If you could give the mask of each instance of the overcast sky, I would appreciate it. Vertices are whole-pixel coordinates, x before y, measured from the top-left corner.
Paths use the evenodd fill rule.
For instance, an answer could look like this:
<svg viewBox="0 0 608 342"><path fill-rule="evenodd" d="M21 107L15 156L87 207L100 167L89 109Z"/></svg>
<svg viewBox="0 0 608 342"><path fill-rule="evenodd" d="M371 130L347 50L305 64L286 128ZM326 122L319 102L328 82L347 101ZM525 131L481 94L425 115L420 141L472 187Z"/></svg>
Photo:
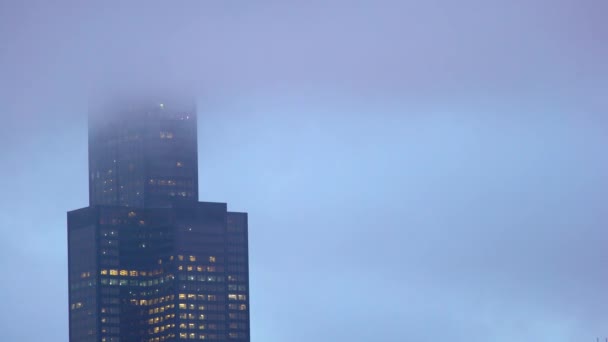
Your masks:
<svg viewBox="0 0 608 342"><path fill-rule="evenodd" d="M608 192L608 3L604 0L251 1L34 1L0 0L0 140L1 152L0 243L2 340L30 342L68 340L66 212L88 205L86 109L88 96L108 89L145 89L161 84L169 89L195 89L199 103L200 200L228 202L230 209L249 212L252 342L419 341L591 341L608 335L608 211L606 199Z"/></svg>

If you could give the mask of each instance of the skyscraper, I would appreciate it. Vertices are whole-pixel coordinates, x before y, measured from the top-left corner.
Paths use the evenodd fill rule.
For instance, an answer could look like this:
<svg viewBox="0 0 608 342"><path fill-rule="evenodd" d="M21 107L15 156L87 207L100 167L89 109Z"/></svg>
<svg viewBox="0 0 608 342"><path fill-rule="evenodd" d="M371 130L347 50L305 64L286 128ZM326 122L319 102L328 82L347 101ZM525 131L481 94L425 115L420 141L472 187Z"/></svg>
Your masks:
<svg viewBox="0 0 608 342"><path fill-rule="evenodd" d="M197 117L194 104L182 100L172 101L151 96L124 101L94 103L90 109L89 130L89 206L68 213L68 242L70 342L152 342L190 340L249 341L248 227L247 214L228 211L225 203L198 202Z"/></svg>

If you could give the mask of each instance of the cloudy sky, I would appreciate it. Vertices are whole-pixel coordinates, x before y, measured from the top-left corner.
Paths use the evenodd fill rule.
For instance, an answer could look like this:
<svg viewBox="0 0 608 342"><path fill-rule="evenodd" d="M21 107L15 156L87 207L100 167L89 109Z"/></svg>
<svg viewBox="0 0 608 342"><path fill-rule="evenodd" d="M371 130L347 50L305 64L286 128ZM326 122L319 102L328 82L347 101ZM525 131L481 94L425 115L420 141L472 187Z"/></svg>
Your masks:
<svg viewBox="0 0 608 342"><path fill-rule="evenodd" d="M2 340L31 342L68 340L66 212L88 205L86 113L88 96L109 89L145 89L162 85L169 89L195 89L199 102L200 200L229 202L229 209L249 212L253 342L418 341L591 341L608 335L608 226L608 62L608 2L600 0L265 1L261 0L131 1L0 0L0 181L5 194L0 199L0 265L2 269Z"/></svg>

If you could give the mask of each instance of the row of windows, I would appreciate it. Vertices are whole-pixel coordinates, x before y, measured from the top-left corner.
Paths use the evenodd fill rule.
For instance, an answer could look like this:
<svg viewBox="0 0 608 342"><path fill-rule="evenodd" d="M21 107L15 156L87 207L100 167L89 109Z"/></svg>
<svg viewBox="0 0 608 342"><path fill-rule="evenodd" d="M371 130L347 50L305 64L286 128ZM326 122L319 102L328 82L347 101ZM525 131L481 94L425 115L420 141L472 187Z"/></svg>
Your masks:
<svg viewBox="0 0 608 342"><path fill-rule="evenodd" d="M161 323L167 320L173 319L175 318L175 314L166 314L165 316L161 316L149 319L148 322L149 325L153 325L156 324Z"/></svg>
<svg viewBox="0 0 608 342"><path fill-rule="evenodd" d="M205 325L205 324L185 323L181 323L178 327L182 330L187 330L185 329L193 330L197 329L198 330L203 330L207 329L212 330L217 330L217 328L218 328L216 324L211 324Z"/></svg>
<svg viewBox="0 0 608 342"><path fill-rule="evenodd" d="M195 276L197 275L192 275L178 274L178 279L181 280L193 281L206 282L224 282L224 276L207 276L201 275Z"/></svg>
<svg viewBox="0 0 608 342"><path fill-rule="evenodd" d="M193 255L187 256L186 257L183 255L177 255L177 259L180 261L182 261L186 260L191 262L195 262L197 259L197 257ZM214 256L209 256L208 260L212 263L216 262L216 257ZM175 258L172 256L170 256L169 260L173 260Z"/></svg>
<svg viewBox="0 0 608 342"><path fill-rule="evenodd" d="M229 310L238 310L243 311L247 310L247 305L245 304L229 304L228 306Z"/></svg>
<svg viewBox="0 0 608 342"><path fill-rule="evenodd" d="M230 300L237 301L235 300L241 301L245 301L247 300L247 296L244 294L228 294L228 299Z"/></svg>
<svg viewBox="0 0 608 342"><path fill-rule="evenodd" d="M168 277L158 279L148 280L147 281L143 280L139 280L117 279L101 278L100 282L102 285L117 286L129 286L148 287L165 283L174 278L171 276L166 276Z"/></svg>
<svg viewBox="0 0 608 342"><path fill-rule="evenodd" d="M175 325L173 322L172 324L168 324L150 329L148 331L149 334L154 334L163 333L164 331L175 327Z"/></svg>
<svg viewBox="0 0 608 342"><path fill-rule="evenodd" d="M99 271L101 275L119 276L129 276L133 277L142 276L154 276L159 275L163 273L162 269L150 271L148 272L144 271L130 270L121 269L123 270L112 269L108 270L109 269L103 269Z"/></svg>
<svg viewBox="0 0 608 342"><path fill-rule="evenodd" d="M192 271L205 272L203 271L212 272L216 272L216 267L214 266L189 266L184 267L183 265L179 265L177 269L181 271L185 269L190 272Z"/></svg>
<svg viewBox="0 0 608 342"><path fill-rule="evenodd" d="M145 300L147 299L142 299L138 301L137 299L132 299L131 302L136 305L144 306L149 305L154 305L160 303L166 302L174 299L176 297L173 295L167 295L167 296L151 299Z"/></svg>

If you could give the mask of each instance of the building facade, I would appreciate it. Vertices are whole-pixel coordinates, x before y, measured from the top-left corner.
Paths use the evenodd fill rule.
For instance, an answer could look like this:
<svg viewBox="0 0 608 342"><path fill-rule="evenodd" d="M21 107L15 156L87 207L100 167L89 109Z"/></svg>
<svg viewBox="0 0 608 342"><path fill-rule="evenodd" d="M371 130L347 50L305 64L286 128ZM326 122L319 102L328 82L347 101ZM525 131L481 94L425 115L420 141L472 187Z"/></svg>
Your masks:
<svg viewBox="0 0 608 342"><path fill-rule="evenodd" d="M89 178L90 206L68 213L69 316L70 324L70 342L149 342L189 340L250 341L249 324L248 231L246 213L229 212L225 203L198 202L197 136L195 107L181 102L167 103L150 98L116 108L100 106L91 111L89 129Z"/></svg>

